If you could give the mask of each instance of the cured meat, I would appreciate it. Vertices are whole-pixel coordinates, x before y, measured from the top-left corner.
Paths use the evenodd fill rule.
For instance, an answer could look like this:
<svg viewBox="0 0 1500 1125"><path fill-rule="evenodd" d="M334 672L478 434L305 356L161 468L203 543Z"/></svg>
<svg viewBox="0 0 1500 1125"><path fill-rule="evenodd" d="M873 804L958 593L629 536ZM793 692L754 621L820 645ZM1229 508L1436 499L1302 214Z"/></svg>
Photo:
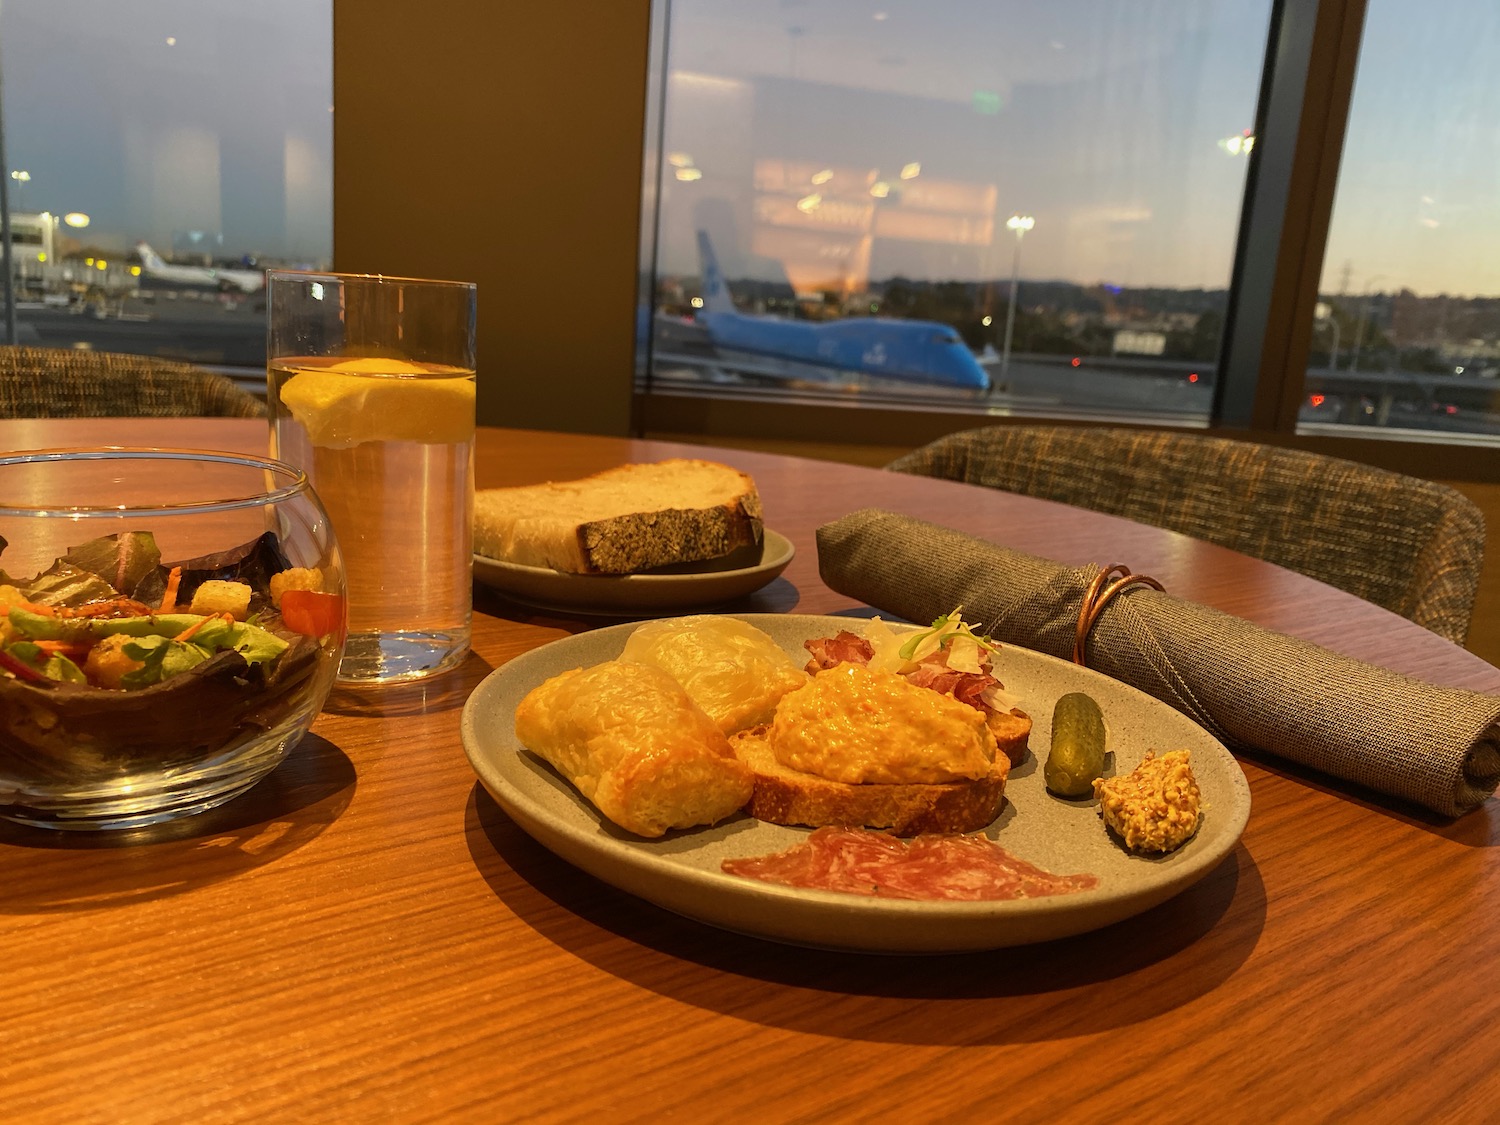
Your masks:
<svg viewBox="0 0 1500 1125"><path fill-rule="evenodd" d="M946 652L939 650L929 654L914 668L900 673L914 685L928 688L950 696L988 715L998 712L983 696L987 689L1003 687L999 680L987 672L964 672L948 668ZM805 640L804 645L811 657L805 669L811 673L833 668L841 662L867 666L874 656L874 649L869 640L848 630L841 630L836 636Z"/></svg>
<svg viewBox="0 0 1500 1125"><path fill-rule="evenodd" d="M873 647L867 639L847 630L842 630L833 638L817 638L806 640L804 646L812 657L805 669L810 672L830 669L841 663L852 663L862 666L867 665L874 655Z"/></svg>
<svg viewBox="0 0 1500 1125"><path fill-rule="evenodd" d="M814 831L804 842L782 852L761 856L723 860L721 869L726 873L788 886L888 898L912 900L982 901L1045 897L1097 888L1099 879L1091 874L1055 875L1018 858L983 836L955 835L923 835L906 842L887 833L854 828L826 827Z"/></svg>

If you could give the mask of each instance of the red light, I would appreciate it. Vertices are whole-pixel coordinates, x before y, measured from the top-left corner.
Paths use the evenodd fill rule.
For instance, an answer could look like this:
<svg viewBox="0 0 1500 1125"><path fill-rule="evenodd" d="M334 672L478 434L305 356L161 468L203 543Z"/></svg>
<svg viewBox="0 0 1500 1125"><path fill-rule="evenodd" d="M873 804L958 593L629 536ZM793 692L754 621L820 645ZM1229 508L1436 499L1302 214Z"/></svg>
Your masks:
<svg viewBox="0 0 1500 1125"><path fill-rule="evenodd" d="M1325 400L1325 396L1322 394L1314 394L1310 396L1310 403L1315 408L1321 406Z"/></svg>
<svg viewBox="0 0 1500 1125"><path fill-rule="evenodd" d="M1196 383L1199 379L1199 374L1195 372L1188 375L1188 381L1191 383Z"/></svg>
<svg viewBox="0 0 1500 1125"><path fill-rule="evenodd" d="M1081 362L1082 362L1080 357L1074 357L1071 362L1071 364L1074 368L1081 366Z"/></svg>

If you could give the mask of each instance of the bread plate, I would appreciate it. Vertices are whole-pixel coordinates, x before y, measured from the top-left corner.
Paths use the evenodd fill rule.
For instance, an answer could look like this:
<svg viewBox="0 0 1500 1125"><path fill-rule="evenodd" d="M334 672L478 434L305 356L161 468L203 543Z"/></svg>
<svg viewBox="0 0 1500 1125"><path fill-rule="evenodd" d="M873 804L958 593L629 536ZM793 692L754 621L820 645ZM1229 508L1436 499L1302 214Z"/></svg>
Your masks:
<svg viewBox="0 0 1500 1125"><path fill-rule="evenodd" d="M720 559L674 566L628 575L582 575L511 563L475 554L472 561L475 580L525 604L568 611L628 615L690 610L719 605L749 594L771 582L783 572L796 553L790 540L770 529L764 529L759 547L747 548Z"/></svg>
<svg viewBox="0 0 1500 1125"><path fill-rule="evenodd" d="M777 852L803 840L810 830L769 825L740 814L715 826L673 833L655 841L634 837L605 820L549 765L516 742L513 721L515 707L525 693L551 675L616 657L635 624L623 624L565 638L524 654L486 677L465 704L461 728L466 754L484 786L523 830L563 859L614 886L686 917L736 932L816 948L885 953L964 952L1027 944L1091 931L1145 911L1184 890L1216 868L1234 848L1248 819L1251 795L1242 770L1224 746L1175 709L1114 679L1044 654L1006 645L995 659L995 673L1034 720L1030 757L1010 775L1005 810L984 833L1015 855L1057 874L1090 872L1101 879L1097 889L1047 898L991 902L916 902L790 888L724 874L722 860ZM1042 775L1054 702L1068 691L1086 691L1100 704L1110 733L1111 773L1129 772L1149 750L1189 749L1205 810L1198 834L1166 858L1129 856L1108 836L1092 802L1067 801L1046 793ZM734 614L768 633L789 652L802 655L802 641L852 626L849 618L802 615Z"/></svg>

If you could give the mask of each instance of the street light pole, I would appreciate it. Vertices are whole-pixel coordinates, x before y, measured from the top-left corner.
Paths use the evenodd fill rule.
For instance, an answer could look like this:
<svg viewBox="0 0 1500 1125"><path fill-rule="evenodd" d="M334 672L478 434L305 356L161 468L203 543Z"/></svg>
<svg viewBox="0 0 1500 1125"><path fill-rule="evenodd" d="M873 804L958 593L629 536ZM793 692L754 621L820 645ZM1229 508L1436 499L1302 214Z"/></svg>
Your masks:
<svg viewBox="0 0 1500 1125"><path fill-rule="evenodd" d="M1006 221L1006 226L1015 233L1016 239L1013 256L1013 265L1000 374L1001 382L1005 381L1008 375L1008 367L1011 349L1018 290L1019 263L1021 244L1024 234L1033 228L1035 221L1033 216L1014 214Z"/></svg>
<svg viewBox="0 0 1500 1125"><path fill-rule="evenodd" d="M1367 280L1365 296L1360 308L1348 371L1352 373L1357 373L1362 347L1366 324L1370 317L1375 291L1375 283L1386 280L1386 275L1378 275Z"/></svg>

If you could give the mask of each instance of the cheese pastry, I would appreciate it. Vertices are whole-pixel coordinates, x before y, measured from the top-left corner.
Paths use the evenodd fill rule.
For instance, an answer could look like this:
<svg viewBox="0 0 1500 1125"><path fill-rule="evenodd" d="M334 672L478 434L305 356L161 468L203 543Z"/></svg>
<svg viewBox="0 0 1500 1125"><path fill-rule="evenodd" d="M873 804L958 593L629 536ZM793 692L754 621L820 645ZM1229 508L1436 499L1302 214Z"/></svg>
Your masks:
<svg viewBox="0 0 1500 1125"><path fill-rule="evenodd" d="M640 836L659 837L669 829L712 823L740 809L749 799L753 783L749 769L734 757L725 735L669 674L655 667L619 660L558 674L529 692L516 707L515 735L526 746L549 762L612 822Z"/></svg>

